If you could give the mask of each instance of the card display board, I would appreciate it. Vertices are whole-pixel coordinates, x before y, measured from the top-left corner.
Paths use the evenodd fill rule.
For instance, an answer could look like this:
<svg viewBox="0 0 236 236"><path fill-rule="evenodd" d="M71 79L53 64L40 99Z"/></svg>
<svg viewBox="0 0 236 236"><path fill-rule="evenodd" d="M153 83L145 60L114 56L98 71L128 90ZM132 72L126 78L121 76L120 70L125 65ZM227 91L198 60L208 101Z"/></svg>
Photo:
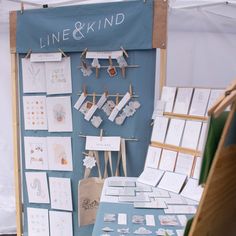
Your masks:
<svg viewBox="0 0 236 236"><path fill-rule="evenodd" d="M95 114L104 120L99 128L103 129L103 136L120 136L126 140L127 172L129 176L137 176L143 166L149 138L151 134L150 119L153 108L155 69L155 51L152 47L166 47L166 21L167 3L161 1L143 0L114 3L95 4L60 8L31 10L11 13L11 34L10 38L13 70L12 77L14 81L13 87L14 99L13 107L15 111L14 121L16 181L17 197L17 234L20 235L23 230L25 236L30 232L34 232L32 226L34 222L28 221L27 214L30 209L32 216L48 215L49 222L44 218L44 224L52 227L60 217L53 208L65 211L63 216L67 222L72 222L74 235L90 235L92 231L92 226L78 227L78 183L83 177L84 168L83 163L85 147L85 135L99 136L100 130L92 125L90 121L85 120L83 114L73 107L85 88L88 95L85 101L97 101L104 92L108 91L108 98L116 102L116 94L119 94L119 101L128 92L132 93L131 101L137 101L141 105L121 126L111 122L101 109L97 109ZM37 77L38 69L45 68L46 82L45 87L42 82L38 88L34 83L25 88L24 81L24 64L31 52L38 53L61 52L63 56L62 61L71 61L62 67L66 71L66 80L71 73L71 83L68 82L65 89L60 88L48 83L48 78L55 76L48 63L34 71L29 71ZM98 75L92 67L93 73L89 76L84 76L82 70L84 65L81 57L86 47L87 51L107 51L122 50L123 54L125 49L128 54L126 60L129 65L125 69L125 74L113 58L113 62L116 67L117 75L111 78L107 72L107 67L111 66L112 61L108 58L99 60L101 67ZM46 146L47 152L38 157L39 165L33 165L25 160L28 151L32 151L29 146L30 138L25 142L25 137L33 137L43 142L43 147L33 151L43 151ZM55 147L58 137L62 137L68 147L64 150L61 161L65 164L69 164L66 168L54 163L49 156L63 145L63 141ZM19 174L22 170L23 182L24 216L24 230L21 229L21 203ZM26 187L26 172L44 173L43 178L39 177L40 181L30 182L30 178ZM52 115L56 116L59 122L66 113L66 118L63 127L56 126L52 121ZM35 203L28 200L28 193L31 188L36 189ZM16 58L15 53L19 53L19 82L15 80L17 76ZM19 146L18 129L15 123L20 118L20 133L22 147ZM33 109L40 109L39 100L42 104L43 113L35 116ZM99 153L102 172L104 171L103 153ZM61 79L61 68L57 68L57 79ZM112 155L114 168L118 154ZM159 21L154 24L159 30L154 29L153 20L154 16ZM19 152L22 156L22 168L19 164ZM48 162L39 168L40 163L48 158ZM40 100L33 98L34 104L30 103L32 96L37 96ZM92 59L85 59L90 68ZM44 213L37 212L37 208L45 209ZM47 195L47 200L42 199L45 191ZM156 10L163 12L158 17ZM57 232L54 226L50 233ZM19 108L21 117L16 115ZM97 171L92 171L93 176L97 175ZM68 195L64 202L63 195ZM65 154L70 159L64 159ZM56 103L60 100L60 107ZM40 191L41 197L37 196ZM17 88L19 84L19 95ZM37 124L40 118L41 123ZM31 224L30 229L27 224Z"/></svg>

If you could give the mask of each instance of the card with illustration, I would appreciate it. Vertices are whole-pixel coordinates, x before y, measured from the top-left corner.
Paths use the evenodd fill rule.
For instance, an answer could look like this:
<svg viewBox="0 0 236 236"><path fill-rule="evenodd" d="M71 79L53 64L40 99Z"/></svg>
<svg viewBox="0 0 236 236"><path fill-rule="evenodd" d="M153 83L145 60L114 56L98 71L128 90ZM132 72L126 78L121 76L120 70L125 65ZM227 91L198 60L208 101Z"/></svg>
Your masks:
<svg viewBox="0 0 236 236"><path fill-rule="evenodd" d="M46 103L46 96L23 96L24 119L25 130L47 130L48 126L47 122Z"/></svg>
<svg viewBox="0 0 236 236"><path fill-rule="evenodd" d="M46 88L45 69L45 65L43 62L39 62L35 63L31 62L30 59L26 58L22 58L22 68L23 88L23 92L26 93L42 93L46 92Z"/></svg>
<svg viewBox="0 0 236 236"><path fill-rule="evenodd" d="M71 141L71 137L48 137L47 140L48 151L49 163L49 168L50 170L67 171L72 171L73 169L72 156Z"/></svg>
<svg viewBox="0 0 236 236"><path fill-rule="evenodd" d="M171 226L175 226L179 225L179 223L176 216L174 215L159 215L158 217L160 221L160 224L163 225Z"/></svg>
<svg viewBox="0 0 236 236"><path fill-rule="evenodd" d="M72 132L73 128L72 127L72 119L71 104L71 100L70 96L66 96L62 97L48 97L47 100L47 104L48 124L48 128L49 132Z"/></svg>
<svg viewBox="0 0 236 236"><path fill-rule="evenodd" d="M72 213L70 212L51 211L50 212L49 210L50 228L50 235L53 236L73 236L73 230L72 217Z"/></svg>
<svg viewBox="0 0 236 236"><path fill-rule="evenodd" d="M26 182L28 194L28 199L30 203L50 203L49 196L48 187L47 176L46 172L26 172L25 174L26 178Z"/></svg>
<svg viewBox="0 0 236 236"><path fill-rule="evenodd" d="M48 213L48 209L31 208L27 208L27 214L28 232L28 236L49 236L49 224Z"/></svg>
<svg viewBox="0 0 236 236"><path fill-rule="evenodd" d="M46 62L45 65L47 88L47 94L63 94L72 93L71 71L71 66L70 57L67 57L62 59L62 61L58 62Z"/></svg>
<svg viewBox="0 0 236 236"><path fill-rule="evenodd" d="M47 141L46 137L24 137L25 160L25 167L26 169L30 169L47 170L48 168L48 164L47 145Z"/></svg>
<svg viewBox="0 0 236 236"><path fill-rule="evenodd" d="M51 204L51 208L54 209L64 210L73 211L72 202L71 186L71 182L70 178L64 178L54 177L50 177L49 180L50 190Z"/></svg>

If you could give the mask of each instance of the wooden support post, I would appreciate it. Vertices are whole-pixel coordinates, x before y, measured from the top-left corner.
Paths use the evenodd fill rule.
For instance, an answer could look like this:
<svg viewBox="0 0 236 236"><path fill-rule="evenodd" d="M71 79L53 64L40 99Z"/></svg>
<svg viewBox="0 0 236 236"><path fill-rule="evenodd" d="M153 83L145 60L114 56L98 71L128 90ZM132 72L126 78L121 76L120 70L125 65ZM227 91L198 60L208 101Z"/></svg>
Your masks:
<svg viewBox="0 0 236 236"><path fill-rule="evenodd" d="M160 49L160 74L159 89L159 93L161 96L161 92L163 88L163 86L167 85L166 84L166 78L167 62L167 50L165 49Z"/></svg>

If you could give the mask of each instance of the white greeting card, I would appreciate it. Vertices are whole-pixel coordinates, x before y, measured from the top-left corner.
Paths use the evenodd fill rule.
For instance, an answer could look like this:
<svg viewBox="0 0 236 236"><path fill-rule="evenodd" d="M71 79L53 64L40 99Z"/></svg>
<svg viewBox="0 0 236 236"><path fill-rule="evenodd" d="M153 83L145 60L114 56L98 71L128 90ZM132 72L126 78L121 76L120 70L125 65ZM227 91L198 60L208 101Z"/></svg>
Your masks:
<svg viewBox="0 0 236 236"><path fill-rule="evenodd" d="M73 211L72 202L71 183L71 182L70 178L64 178L54 177L50 177L49 180L50 190L51 204L51 208L55 209L64 210Z"/></svg>
<svg viewBox="0 0 236 236"><path fill-rule="evenodd" d="M209 123L205 123L203 122L200 135L198 146L197 150L201 151L202 152L204 148L205 143L207 138L208 124Z"/></svg>
<svg viewBox="0 0 236 236"><path fill-rule="evenodd" d="M49 162L49 168L50 170L67 171L72 171L73 169L72 154L71 141L71 137L47 137L48 156Z"/></svg>
<svg viewBox="0 0 236 236"><path fill-rule="evenodd" d="M190 178L183 189L181 193L181 196L197 201L200 201L203 191L203 187L198 184L198 180L196 179L192 179Z"/></svg>
<svg viewBox="0 0 236 236"><path fill-rule="evenodd" d="M46 96L23 96L24 119L25 130L47 130L48 126L47 121L46 102Z"/></svg>
<svg viewBox="0 0 236 236"><path fill-rule="evenodd" d="M146 156L145 167L158 168L161 153L161 149L159 148L154 147L150 146L149 145L148 151Z"/></svg>
<svg viewBox="0 0 236 236"><path fill-rule="evenodd" d="M62 97L48 97L47 100L47 104L48 124L48 128L49 132L72 132L73 128L72 127L72 121L71 104L71 100L70 96L66 96Z"/></svg>
<svg viewBox="0 0 236 236"><path fill-rule="evenodd" d="M72 217L72 213L70 212L51 211L50 211L49 210L50 226L50 236L73 236L73 230Z"/></svg>
<svg viewBox="0 0 236 236"><path fill-rule="evenodd" d="M160 209L167 208L166 203L165 204L164 200L156 199L158 200L154 200L149 202L135 202L134 204L134 208L138 208L149 209L147 208L154 209Z"/></svg>
<svg viewBox="0 0 236 236"><path fill-rule="evenodd" d="M85 100L87 96L85 93L82 93L76 102L74 106L75 109L79 110Z"/></svg>
<svg viewBox="0 0 236 236"><path fill-rule="evenodd" d="M200 175L202 161L202 157L196 157L195 162L193 176L193 178L198 179L199 179Z"/></svg>
<svg viewBox="0 0 236 236"><path fill-rule="evenodd" d="M181 153L179 152L178 154L177 161L175 169L176 174L177 173L184 174L190 176L193 165L194 157L193 155L185 154L186 153Z"/></svg>
<svg viewBox="0 0 236 236"><path fill-rule="evenodd" d="M28 232L28 236L49 236L49 224L48 213L48 209L31 208L27 208L27 214Z"/></svg>
<svg viewBox="0 0 236 236"><path fill-rule="evenodd" d="M178 88L178 90L176 98L173 112L179 114L188 114L190 104L192 96L193 89L191 88Z"/></svg>
<svg viewBox="0 0 236 236"><path fill-rule="evenodd" d="M164 209L165 214L195 214L196 212L196 208L195 206L185 205L168 205L168 208L166 209Z"/></svg>
<svg viewBox="0 0 236 236"><path fill-rule="evenodd" d="M155 106L155 108L152 115L152 119L156 119L156 117L164 116L163 115L165 107L165 102L160 100L157 100Z"/></svg>
<svg viewBox="0 0 236 236"><path fill-rule="evenodd" d="M108 96L107 98L107 93L105 93L107 92L103 93L99 100L98 99L97 105L99 109L101 109L107 100Z"/></svg>
<svg viewBox="0 0 236 236"><path fill-rule="evenodd" d="M24 137L24 141L25 161L25 167L26 169L30 169L47 170L48 168L48 164L47 145L47 141L46 137Z"/></svg>
<svg viewBox="0 0 236 236"><path fill-rule="evenodd" d="M23 92L26 93L42 93L46 92L46 86L45 71L45 67L44 63L36 63L30 62L30 59L24 58L22 58L22 68L23 88Z"/></svg>
<svg viewBox="0 0 236 236"><path fill-rule="evenodd" d="M201 129L202 123L202 122L187 120L186 122L184 131L182 141L181 146L185 148L188 148L196 150L197 148L198 143Z"/></svg>
<svg viewBox="0 0 236 236"><path fill-rule="evenodd" d="M86 142L85 149L88 150L105 151L118 151L120 150L120 146L121 138L119 137L109 137L91 136L86 136Z"/></svg>
<svg viewBox="0 0 236 236"><path fill-rule="evenodd" d="M189 114L191 115L200 116L205 116L206 111L209 97L210 95L210 89L204 89L196 88L194 91L193 97L191 105Z"/></svg>
<svg viewBox="0 0 236 236"><path fill-rule="evenodd" d="M53 53L31 53L30 56L30 61L33 62L46 62L51 61L49 62L57 61L61 61L62 59L62 53L60 52L55 52Z"/></svg>
<svg viewBox="0 0 236 236"><path fill-rule="evenodd" d="M28 199L30 203L50 203L49 196L48 187L47 176L46 172L26 172L25 174L26 178L26 182L28 194Z"/></svg>
<svg viewBox="0 0 236 236"><path fill-rule="evenodd" d="M92 59L96 58L101 59L109 59L107 58L111 57L111 59L116 59L121 56L123 55L123 51L121 50L119 51L93 51L95 52L91 51L87 51L86 54L86 58Z"/></svg>
<svg viewBox="0 0 236 236"><path fill-rule="evenodd" d="M161 96L161 100L165 102L166 103L165 106L165 110L163 111L168 112L172 112L175 99L176 89L175 87L163 87Z"/></svg>
<svg viewBox="0 0 236 236"><path fill-rule="evenodd" d="M72 93L71 71L71 66L70 57L65 57L67 58L63 58L60 62L46 62L45 64L46 78L47 94L59 94Z"/></svg>
<svg viewBox="0 0 236 236"><path fill-rule="evenodd" d="M128 91L120 101L117 106L117 108L120 112L122 109L131 98L131 95Z"/></svg>
<svg viewBox="0 0 236 236"><path fill-rule="evenodd" d="M93 115L96 111L98 107L96 104L93 104L92 106L85 115L84 118L85 120L89 121L92 117Z"/></svg>
<svg viewBox="0 0 236 236"><path fill-rule="evenodd" d="M164 149L163 149L160 162L159 169L167 171L173 171L175 166L176 160L177 152Z"/></svg>
<svg viewBox="0 0 236 236"><path fill-rule="evenodd" d="M170 122L169 127L168 129L166 138L165 143L172 145L179 146L182 136L182 135L184 128L185 124L185 120L177 119L171 119Z"/></svg>
<svg viewBox="0 0 236 236"><path fill-rule="evenodd" d="M207 116L207 111L211 108L220 96L224 94L224 90L216 89L212 89L210 93L209 101L208 104L206 114Z"/></svg>
<svg viewBox="0 0 236 236"><path fill-rule="evenodd" d="M158 187L175 193L179 193L184 184L185 181L187 176L185 175L175 173L171 172L165 172L165 173L162 178L158 186Z"/></svg>
<svg viewBox="0 0 236 236"><path fill-rule="evenodd" d="M148 168L148 167L144 169L144 170L138 178L137 181L138 182L149 185L154 186L156 186L162 177L164 173L164 171L152 168Z"/></svg>
<svg viewBox="0 0 236 236"><path fill-rule="evenodd" d="M164 142L166 135L168 125L169 121L170 120L166 117L156 117L156 119L155 119L152 133L151 140L153 142L157 142L164 143Z"/></svg>

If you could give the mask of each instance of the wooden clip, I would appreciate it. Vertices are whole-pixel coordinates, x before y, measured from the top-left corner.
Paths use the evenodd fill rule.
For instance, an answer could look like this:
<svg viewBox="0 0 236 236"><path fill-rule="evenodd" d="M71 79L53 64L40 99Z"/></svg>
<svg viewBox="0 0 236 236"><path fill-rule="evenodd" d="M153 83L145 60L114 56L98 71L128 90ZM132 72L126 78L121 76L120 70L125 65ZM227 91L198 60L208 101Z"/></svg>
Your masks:
<svg viewBox="0 0 236 236"><path fill-rule="evenodd" d="M133 95L132 86L130 83L129 90L130 96L132 96Z"/></svg>
<svg viewBox="0 0 236 236"><path fill-rule="evenodd" d="M120 48L123 52L126 57L128 58L129 57L127 51L121 46Z"/></svg>
<svg viewBox="0 0 236 236"><path fill-rule="evenodd" d="M30 48L25 57L25 58L29 58L32 52L32 48L31 50Z"/></svg>
<svg viewBox="0 0 236 236"><path fill-rule="evenodd" d="M113 63L112 62L111 56L109 56L109 64L112 68Z"/></svg>
<svg viewBox="0 0 236 236"><path fill-rule="evenodd" d="M58 49L62 54L64 57L68 57L64 52L64 51L59 48Z"/></svg>
<svg viewBox="0 0 236 236"><path fill-rule="evenodd" d="M126 73L126 69L123 65L123 67L121 67L121 73L123 78L125 78Z"/></svg>
<svg viewBox="0 0 236 236"><path fill-rule="evenodd" d="M86 85L84 83L83 88L83 90L84 96L88 96L87 95Z"/></svg>
<svg viewBox="0 0 236 236"><path fill-rule="evenodd" d="M82 60L82 67L87 70L87 65L85 60Z"/></svg>
<svg viewBox="0 0 236 236"><path fill-rule="evenodd" d="M119 93L117 93L116 96L116 105L120 104L119 103Z"/></svg>
<svg viewBox="0 0 236 236"><path fill-rule="evenodd" d="M25 3L21 2L21 14L25 13L24 12L24 4Z"/></svg>
<svg viewBox="0 0 236 236"><path fill-rule="evenodd" d="M103 135L103 129L100 129L100 141L102 141Z"/></svg>
<svg viewBox="0 0 236 236"><path fill-rule="evenodd" d="M93 105L97 104L96 103L96 93L94 91L93 96Z"/></svg>
<svg viewBox="0 0 236 236"><path fill-rule="evenodd" d="M96 73L96 78L98 78L99 74L99 69L97 65L95 69Z"/></svg>
<svg viewBox="0 0 236 236"><path fill-rule="evenodd" d="M105 96L108 97L108 93L109 95L107 88L105 91Z"/></svg>
<svg viewBox="0 0 236 236"><path fill-rule="evenodd" d="M88 50L89 49L85 48L80 57L80 58L85 57Z"/></svg>

